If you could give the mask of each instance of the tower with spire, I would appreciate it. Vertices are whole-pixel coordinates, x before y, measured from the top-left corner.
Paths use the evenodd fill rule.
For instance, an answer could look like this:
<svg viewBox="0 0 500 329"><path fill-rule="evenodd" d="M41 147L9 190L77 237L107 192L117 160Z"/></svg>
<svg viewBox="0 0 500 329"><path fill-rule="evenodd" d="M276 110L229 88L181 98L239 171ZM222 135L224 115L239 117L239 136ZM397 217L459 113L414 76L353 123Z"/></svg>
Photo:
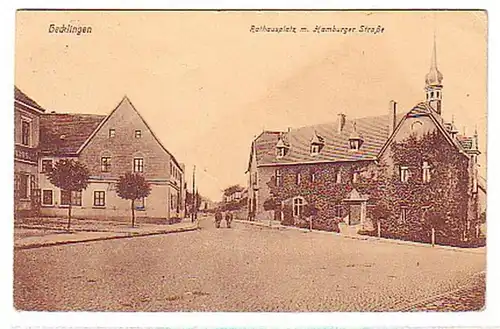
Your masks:
<svg viewBox="0 0 500 329"><path fill-rule="evenodd" d="M439 114L441 114L442 100L442 92L443 84L442 86L443 74L439 71L437 66L436 41L435 35L434 34L433 53L432 51L431 65L430 69L426 76L425 81L426 102L428 103L431 108L435 110Z"/></svg>

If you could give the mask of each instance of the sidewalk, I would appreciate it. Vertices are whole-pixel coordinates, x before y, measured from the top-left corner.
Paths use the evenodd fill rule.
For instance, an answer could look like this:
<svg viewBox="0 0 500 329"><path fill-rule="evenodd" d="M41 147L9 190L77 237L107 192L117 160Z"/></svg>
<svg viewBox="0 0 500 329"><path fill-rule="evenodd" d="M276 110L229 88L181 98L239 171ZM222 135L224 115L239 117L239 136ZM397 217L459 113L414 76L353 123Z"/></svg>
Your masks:
<svg viewBox="0 0 500 329"><path fill-rule="evenodd" d="M65 229L67 220L63 218L45 218L43 219L29 219L16 223L14 229L14 249L26 249L43 247L66 244L84 242L133 237L153 235L173 233L190 231L198 229L198 223L191 223L190 219L184 219L180 223L172 224L138 223L132 228L128 222L91 220L73 219L69 231Z"/></svg>
<svg viewBox="0 0 500 329"><path fill-rule="evenodd" d="M348 239L361 240L370 240L385 243L416 246L419 247L430 248L443 249L461 252L480 254L486 254L486 247L474 248L463 248L440 245L435 245L434 247L429 244L417 242L385 238L381 238L364 235L348 235L334 232L330 232L319 230L314 230L310 231L307 229L291 226L282 225L279 221L271 221L271 227L268 220L261 221L233 220L236 222L240 222L240 223L269 228L269 229L288 230L288 229L314 233L324 234Z"/></svg>

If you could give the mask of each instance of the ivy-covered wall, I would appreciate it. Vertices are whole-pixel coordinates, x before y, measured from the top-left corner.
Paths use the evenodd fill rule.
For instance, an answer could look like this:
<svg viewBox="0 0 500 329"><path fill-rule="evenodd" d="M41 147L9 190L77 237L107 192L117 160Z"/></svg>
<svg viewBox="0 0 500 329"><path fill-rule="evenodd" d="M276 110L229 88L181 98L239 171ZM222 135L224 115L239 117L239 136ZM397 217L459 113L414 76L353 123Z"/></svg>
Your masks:
<svg viewBox="0 0 500 329"><path fill-rule="evenodd" d="M373 197L376 201L377 217L381 223L382 231L389 235L419 241L430 242L431 227L436 230L436 238L444 243L458 241L471 236L476 223L467 223L469 202L472 197L469 170L469 159L448 142L442 134L435 131L426 133L419 137L412 135L403 140L392 143L381 161L393 164L384 170L387 177L379 182L379 187L373 192ZM423 165L425 161L430 167L430 180L426 183L423 178ZM409 175L407 182L401 182L400 171L401 166L407 167ZM477 213L468 218L478 218ZM401 215L405 208L406 218Z"/></svg>
<svg viewBox="0 0 500 329"><path fill-rule="evenodd" d="M435 229L437 243L450 244L474 237L476 221L480 214L470 214L470 202L476 200L471 193L469 160L465 155L461 154L436 130L419 135L412 135L391 144L379 162L370 161L280 166L272 170L280 169L282 183L277 187L275 174L271 175L267 183L276 211L276 219L283 218L286 224L302 226L306 218L293 219L292 198L301 196L314 211L306 211L303 217L312 216L314 228L330 229L347 215L347 206L342 202L355 187L360 194L368 196L367 218L375 224L380 221L382 236L426 242L431 242L431 228ZM430 167L430 180L424 183L422 167L425 160ZM400 166L408 167L409 176L407 182L401 182L400 173ZM337 183L337 174L340 170L341 183ZM406 214L405 219L402 215L403 207ZM342 209L340 219L338 207ZM300 172L300 182L296 177ZM282 209L281 202L286 206Z"/></svg>
<svg viewBox="0 0 500 329"><path fill-rule="evenodd" d="M361 193L368 192L368 185L373 185L372 181L377 173L375 163L370 161L354 162L322 163L275 167L281 171L281 185L276 187L276 170L267 183L270 191L270 196L276 205L277 213L281 212L280 203L284 203L283 218L286 224L295 224L301 226L309 215L313 217L313 227L319 229L323 228L331 230L335 229L335 225L347 215L347 206L341 201L347 197L354 187ZM297 220L292 218L293 197L303 197L307 206L302 217ZM338 172L340 176L340 184L337 177ZM300 173L300 180L296 178ZM276 215L277 219L281 215Z"/></svg>

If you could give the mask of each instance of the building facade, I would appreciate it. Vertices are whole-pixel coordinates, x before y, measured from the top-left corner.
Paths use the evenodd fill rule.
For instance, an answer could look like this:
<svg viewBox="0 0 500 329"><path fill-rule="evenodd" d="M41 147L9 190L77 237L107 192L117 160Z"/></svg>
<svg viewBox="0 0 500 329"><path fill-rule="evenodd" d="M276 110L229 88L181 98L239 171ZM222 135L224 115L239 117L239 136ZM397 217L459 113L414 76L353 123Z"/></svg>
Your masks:
<svg viewBox="0 0 500 329"><path fill-rule="evenodd" d="M14 211L16 215L25 215L36 214L40 207L40 192L38 178L38 162L40 121L40 117L45 114L45 109L15 86L14 103L14 203Z"/></svg>
<svg viewBox="0 0 500 329"><path fill-rule="evenodd" d="M425 81L425 101L418 103L408 111L398 111L396 102L390 101L387 115L360 118L353 120L341 112L338 116L336 122L281 131L264 131L252 142L247 172L249 218L258 220L271 219L299 223L305 218L313 218L317 228L326 228L332 220L366 230L373 230L375 225L379 223L388 236L401 236L415 240L426 240L431 227L437 229L442 236L451 239L466 239L477 230L479 217L485 209L485 182L478 174L477 156L479 156L477 131L473 136L461 136L452 122L445 122L442 116L442 76L437 67L434 47L431 67Z"/></svg>
<svg viewBox="0 0 500 329"><path fill-rule="evenodd" d="M90 177L88 188L80 192L75 192L71 196L74 217L104 219L121 218L130 216L130 201L122 199L117 195L116 184L120 176L127 172L142 173L151 186L151 194L146 198L134 201L138 217L158 218L162 219L183 218L185 214L185 192L184 165L178 162L174 156L165 148L127 97L124 97L115 109L108 115L69 114L65 113L44 113L39 116L39 140L33 174L36 178L38 191L38 213L42 216L66 216L70 200L69 192L61 190L50 183L47 173L59 159L74 159L84 164L89 169Z"/></svg>

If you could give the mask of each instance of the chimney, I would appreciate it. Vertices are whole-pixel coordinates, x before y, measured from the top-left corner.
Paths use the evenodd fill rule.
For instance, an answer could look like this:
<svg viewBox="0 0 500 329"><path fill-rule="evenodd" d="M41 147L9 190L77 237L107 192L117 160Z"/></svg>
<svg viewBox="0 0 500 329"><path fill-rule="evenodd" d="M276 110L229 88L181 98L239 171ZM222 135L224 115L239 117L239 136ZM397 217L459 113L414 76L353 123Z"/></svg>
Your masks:
<svg viewBox="0 0 500 329"><path fill-rule="evenodd" d="M342 132L345 125L346 119L346 115L343 113L338 113L338 123L337 132L340 133Z"/></svg>
<svg viewBox="0 0 500 329"><path fill-rule="evenodd" d="M392 99L389 103L389 116L388 133L389 137L393 133L396 126L397 105L397 104L398 103L393 100Z"/></svg>

